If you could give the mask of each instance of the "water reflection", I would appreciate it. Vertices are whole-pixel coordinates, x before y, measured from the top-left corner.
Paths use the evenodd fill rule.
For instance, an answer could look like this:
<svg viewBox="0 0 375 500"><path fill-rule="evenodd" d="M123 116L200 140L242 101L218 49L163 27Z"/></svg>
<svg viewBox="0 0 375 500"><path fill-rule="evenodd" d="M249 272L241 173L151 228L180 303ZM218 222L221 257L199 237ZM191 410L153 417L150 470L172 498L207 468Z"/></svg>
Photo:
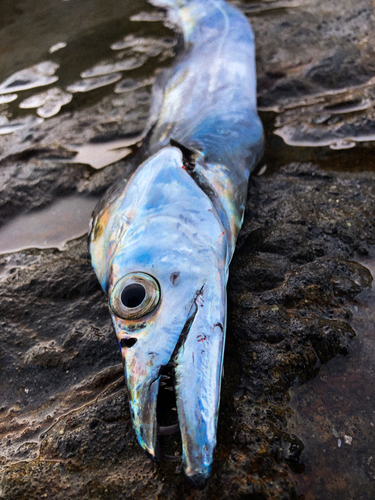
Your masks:
<svg viewBox="0 0 375 500"><path fill-rule="evenodd" d="M115 87L114 92L116 93L120 93L133 91L148 85L152 85L155 81L155 77L149 77L151 78L140 80L133 79L129 78L126 78L120 81Z"/></svg>
<svg viewBox="0 0 375 500"><path fill-rule="evenodd" d="M87 78L78 81L72 84L67 87L67 91L74 93L79 92L89 92L89 91L110 85L116 82L122 78L122 73L113 73L111 74L99 77Z"/></svg>
<svg viewBox="0 0 375 500"><path fill-rule="evenodd" d="M57 114L60 110L62 106L69 103L72 99L72 94L65 92L58 88L54 87L44 92L37 94L26 99L20 103L19 107L22 109L28 109L37 108L37 114L44 118L48 118L53 116Z"/></svg>
<svg viewBox="0 0 375 500"><path fill-rule="evenodd" d="M177 42L177 40L173 38L164 38L160 39L153 37L137 37L132 34L131 35L127 35L120 40L112 44L111 45L111 49L117 51L131 48L135 52L142 53L146 53L150 57L154 57L159 55L163 50L167 48L171 48L175 46Z"/></svg>
<svg viewBox="0 0 375 500"><path fill-rule="evenodd" d="M7 94L17 92L49 85L57 81L59 77L54 74L60 65L52 61L45 61L43 62L22 70L18 71L5 80L4 82L0 84L0 94Z"/></svg>
<svg viewBox="0 0 375 500"><path fill-rule="evenodd" d="M160 22L166 19L163 12L149 12L152 8L147 1L139 0L129 3L110 0L105 4L97 0L91 0L89 11L85 6L61 4L52 8L47 0L43 0L34 5L34 0L28 0L27 12L5 10L1 35L5 46L13 48L4 55L5 68L0 71L0 135L14 135L22 146L13 149L8 147L8 151L19 151L29 141L37 153L38 144L33 142L35 126L63 111L68 112L97 102L114 92L128 94L152 83L156 74L174 55L175 39L172 32ZM95 200L75 196L58 200L52 205L41 211L15 218L0 230L0 252L12 252L25 248L63 248L66 241L84 234L87 230L88 222ZM104 137L105 142L89 142L80 146L70 135L65 141L67 150L76 152L75 157L66 162L88 164L97 169L101 169L123 158L132 152L144 135L125 132L131 138L122 139L123 131L113 138ZM127 110L138 116L147 105L145 101L138 101L143 96L130 96L126 106L121 103L113 107L120 106L125 115ZM14 38L13 31L6 26L7 18L10 25L14 24L17 31L25 34L24 38ZM86 141L86 136L81 134L77 140ZM111 116L116 116L120 113L115 108ZM134 124L136 120L129 115L129 121ZM99 131L94 136L101 135L102 128L98 127ZM114 89L113 84L122 80ZM59 86L51 86L58 80ZM48 87L43 92L40 87ZM91 97L81 96L88 93Z"/></svg>
<svg viewBox="0 0 375 500"><path fill-rule="evenodd" d="M0 229L0 253L4 253L17 252L24 249L31 248L57 248L62 250L67 241L77 238L87 233L89 219L97 201L98 200L77 195L73 195L56 201L45 209L29 214L22 215L14 219Z"/></svg>
<svg viewBox="0 0 375 500"><path fill-rule="evenodd" d="M4 95L0 95L0 104L4 104L9 103L17 99L18 97L18 95L16 94L6 94Z"/></svg>
<svg viewBox="0 0 375 500"><path fill-rule="evenodd" d="M318 146L318 140L314 141L309 147L307 144L295 146L287 144L278 134L273 132L277 128L275 124L280 115L273 112L261 112L260 115L268 133L262 165L267 165L267 175L270 175L278 170L282 166L290 164L292 162L311 162L326 170L330 170L352 172L375 171L375 146L373 142L356 142L348 140L341 140L336 149L336 143L329 143L324 146Z"/></svg>
<svg viewBox="0 0 375 500"><path fill-rule="evenodd" d="M143 56L133 57L126 57L124 52L117 58L120 60L108 60L100 62L92 68L86 70L80 73L82 78L87 78L101 76L122 71L129 71L138 68L143 65L147 58Z"/></svg>
<svg viewBox="0 0 375 500"><path fill-rule="evenodd" d="M50 47L49 52L51 54L58 51L59 50L66 47L68 45L64 42L58 42Z"/></svg>
<svg viewBox="0 0 375 500"><path fill-rule="evenodd" d="M131 15L130 20L134 22L154 22L165 21L166 17L164 13L160 12L141 12L132 16Z"/></svg>
<svg viewBox="0 0 375 500"><path fill-rule="evenodd" d="M58 113L62 106L68 103L67 93L89 92L116 83L122 76L122 72L130 73L132 77L136 69L136 76L150 77L163 61L173 58L175 41L171 31L159 22L165 19L165 14L158 11L156 17L150 12L151 6L144 0L138 0L129 4L125 2L119 3L111 0L104 5L96 0L91 0L89 12L83 5L61 5L51 13L49 3L43 0L37 4L38 19L33 21L33 16L21 14L13 20L19 32L25 31L25 39L13 40L13 33L3 29L2 34L4 45L15 47L4 59L6 65L3 72L0 66L0 80L7 76L0 86L0 104L7 104L18 99L16 92L23 92L26 98L21 102L20 109L30 108L29 103L35 98L40 99L42 95L29 92L33 89L50 85L59 80L59 85L62 96L59 100L60 108L54 95L54 105L48 105L48 109L38 109L37 113L46 118ZM9 76L6 75L14 65L11 58L13 53L20 44L17 54L23 54L26 61L35 60L35 64L29 67L19 68ZM18 103L9 107L0 109L8 119L19 116ZM158 22L158 26L152 26L153 35L145 34L144 21L153 23ZM47 51L55 59L38 62ZM106 94L98 93L95 97L96 102ZM140 11L140 17L133 20L132 15ZM34 57L27 57L32 45ZM45 10L44 24L39 26ZM84 19L84 23L77 23L77 19ZM82 105L82 101L77 101L77 105ZM47 91L56 92L54 88ZM31 5L34 0L28 0ZM59 20L56 28L57 16ZM46 96L52 98L51 93ZM4 14L6 20L7 10Z"/></svg>
<svg viewBox="0 0 375 500"><path fill-rule="evenodd" d="M88 164L96 169L101 169L128 156L133 151L131 147L135 145L144 138L144 133L130 138L121 139L100 143L91 143L76 147L72 146L70 149L78 153L68 162L75 163L81 163Z"/></svg>
<svg viewBox="0 0 375 500"><path fill-rule="evenodd" d="M0 135L7 135L27 127L31 127L39 124L43 122L44 119L30 116L23 118L12 120L8 120L7 116L0 116Z"/></svg>
<svg viewBox="0 0 375 500"><path fill-rule="evenodd" d="M282 100L277 105L260 108L264 111L271 111L277 114L274 124L274 134L279 135L288 146L321 148L327 146L334 150L347 149L353 147L358 143L375 141L373 109L375 82L373 77L364 84L340 89L330 90L317 94L299 98L293 97Z"/></svg>

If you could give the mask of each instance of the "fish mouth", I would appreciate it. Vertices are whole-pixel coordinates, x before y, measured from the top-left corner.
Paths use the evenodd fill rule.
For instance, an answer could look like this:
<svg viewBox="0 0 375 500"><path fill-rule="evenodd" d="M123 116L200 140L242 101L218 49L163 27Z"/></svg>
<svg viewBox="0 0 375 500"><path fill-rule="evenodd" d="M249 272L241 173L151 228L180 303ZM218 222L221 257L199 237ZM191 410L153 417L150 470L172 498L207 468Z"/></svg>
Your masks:
<svg viewBox="0 0 375 500"><path fill-rule="evenodd" d="M176 359L186 340L193 322L197 313L198 308L194 299L193 307L183 328L171 357L169 363L161 368L160 373L159 390L157 400L157 430L158 442L155 448L157 452L156 460L175 461L183 460L182 442L177 410L176 389L176 378L175 373Z"/></svg>
<svg viewBox="0 0 375 500"><path fill-rule="evenodd" d="M174 462L181 462L183 459L183 448L180 425L177 415L177 408L175 382L174 369L174 365L168 364L162 368L160 379L161 380L157 402L157 442L155 447L156 453L153 459L157 461ZM205 488L209 475L208 473L200 473L188 475L183 467L182 469L186 480L194 487L200 490Z"/></svg>
<svg viewBox="0 0 375 500"><path fill-rule="evenodd" d="M151 371L146 370L141 358L144 348L141 350L138 342L132 349L132 359L126 360L125 369L130 396L130 404L133 424L139 443L143 449L153 460L182 461L182 470L186 478L195 488L203 489L210 474L216 442L216 434L221 382L223 355L225 339L225 320L226 306L225 299L214 301L217 295L217 288L208 293L202 287L196 294L188 318L185 322L168 362L163 365L149 364ZM133 350L139 348L137 352Z"/></svg>
<svg viewBox="0 0 375 500"><path fill-rule="evenodd" d="M182 445L180 427L178 419L177 409L174 368L172 363L162 367L160 374L159 391L157 399L157 440L155 460L178 461L182 460Z"/></svg>

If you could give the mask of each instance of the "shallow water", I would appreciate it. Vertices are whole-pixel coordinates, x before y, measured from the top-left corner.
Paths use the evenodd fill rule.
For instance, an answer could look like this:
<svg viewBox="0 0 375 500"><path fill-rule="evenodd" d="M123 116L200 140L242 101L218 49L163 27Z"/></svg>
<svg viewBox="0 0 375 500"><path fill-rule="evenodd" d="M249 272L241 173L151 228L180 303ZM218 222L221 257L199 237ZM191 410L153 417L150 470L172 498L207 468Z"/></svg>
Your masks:
<svg viewBox="0 0 375 500"><path fill-rule="evenodd" d="M155 78L155 73L173 58L176 39L171 31L163 25L165 15L160 12L151 12L152 7L145 1L121 2L111 0L104 4L98 0L89 0L90 7L65 0L56 5L48 0L39 1L29 0L23 9L10 2L5 2L0 33L3 51L0 68L0 135L7 135L27 130L60 113L70 112L95 104L107 96L113 96L115 106L123 105L120 98L130 92L150 86ZM29 248L63 248L66 242L85 233L94 202L78 196L73 198L61 199L53 205L31 215L20 215L0 230L0 252L4 253ZM70 141L65 152L76 152L64 161L89 165L95 169L101 169L135 152L145 134L141 132L128 138L117 138L103 142L77 144ZM56 226L56 217L67 222Z"/></svg>
<svg viewBox="0 0 375 500"><path fill-rule="evenodd" d="M140 135L131 139L114 140L102 143L92 144L85 144L74 149L73 150L78 152L71 161L73 163L84 163L89 165L96 169L101 169L126 157L133 151L130 147L135 145L135 144L143 139L143 134Z"/></svg>
<svg viewBox="0 0 375 500"><path fill-rule="evenodd" d="M25 114L22 109L37 108L36 113L45 118L51 117L59 112L61 107L68 111L97 102L104 96L113 92L113 84L125 76L145 79L172 57L175 40L170 30L152 17L139 16L143 11L147 14L152 8L146 1L120 2L113 0L105 3L95 0L90 0L88 9L86 3L77 5L67 0L61 1L56 5L48 0L29 0L22 10L7 0L2 15L1 41L4 48L0 68L0 103L9 103L0 112L11 121ZM91 93L84 99L77 99L76 93ZM48 107L48 114L42 107Z"/></svg>
<svg viewBox="0 0 375 500"><path fill-rule="evenodd" d="M55 248L63 250L67 241L72 239L79 238L88 232L88 223L92 212L98 200L97 198L89 198L77 195L73 195L56 201L52 204L41 210L32 213L19 216L0 228L0 254L18 252L26 248Z"/></svg>
<svg viewBox="0 0 375 500"><path fill-rule="evenodd" d="M0 69L0 134L6 135L18 132L53 116L91 105L107 96L127 93L152 84L158 71L172 60L177 39L164 25L165 16L161 11L156 11L144 0L129 3L111 0L104 5L98 0L90 0L90 9L66 0L57 6L46 0L37 3L33 0L28 0L26 8L22 10L9 1L5 2L0 35L5 48ZM365 83L326 91L306 97L285 97L276 105L260 107L267 138L265 156L259 167L261 174L270 175L281 166L294 161L312 161L323 168L354 171L373 171L375 167L373 149L373 127L366 122L359 128L357 120L373 106L375 81L368 79ZM66 150L77 153L67 161L73 163L85 163L96 169L101 169L135 152L145 134L141 132L134 137L94 143L70 144ZM276 16L285 9L301 7L300 2L245 2L238 5L254 23L257 16ZM56 240L49 241L47 234L39 245L35 240L17 235L14 244L10 243L10 233L7 232L8 244L0 248L29 248L31 243L39 248L56 247ZM69 230L67 225L59 240L59 249L67 241L75 237L78 232ZM337 120L345 120L348 114L351 120L341 131ZM259 88L260 96L264 92L261 81ZM21 215L16 224L21 224Z"/></svg>
<svg viewBox="0 0 375 500"><path fill-rule="evenodd" d="M264 124L269 133L265 147L265 153L263 159L262 164L267 166L267 175L274 173L281 167L295 161L302 162L311 162L318 165L325 170L330 170L346 172L375 172L375 143L371 141L367 142L350 143L350 148L343 148L336 149L329 146L329 144L321 146L316 144L308 145L304 144L294 145L287 144L277 132L275 125L278 115L275 111L261 111L260 115Z"/></svg>

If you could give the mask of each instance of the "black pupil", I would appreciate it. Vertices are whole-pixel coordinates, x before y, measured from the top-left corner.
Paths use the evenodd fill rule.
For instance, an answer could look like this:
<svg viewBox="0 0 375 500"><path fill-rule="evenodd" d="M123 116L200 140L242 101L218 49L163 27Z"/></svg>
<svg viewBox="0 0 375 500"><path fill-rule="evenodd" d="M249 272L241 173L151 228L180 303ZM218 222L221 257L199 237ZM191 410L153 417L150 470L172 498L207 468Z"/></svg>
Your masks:
<svg viewBox="0 0 375 500"><path fill-rule="evenodd" d="M142 303L144 299L146 294L145 289L142 285L137 283L134 283L129 285L124 288L121 294L121 301L125 307L129 308L133 308L137 307Z"/></svg>

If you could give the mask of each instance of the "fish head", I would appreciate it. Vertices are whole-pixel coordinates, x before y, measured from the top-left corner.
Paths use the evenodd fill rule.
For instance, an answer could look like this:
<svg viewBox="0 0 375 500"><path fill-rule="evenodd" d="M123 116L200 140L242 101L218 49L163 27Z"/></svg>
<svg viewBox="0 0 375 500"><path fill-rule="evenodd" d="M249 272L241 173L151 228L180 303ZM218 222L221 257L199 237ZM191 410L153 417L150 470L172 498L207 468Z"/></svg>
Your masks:
<svg viewBox="0 0 375 500"><path fill-rule="evenodd" d="M159 256L159 261L148 260L148 265L142 264L138 256L133 260L126 251L126 269L122 266L122 276L115 280L109 294L109 302L112 319L121 351L129 394L132 419L139 443L149 456L159 458L159 449L157 413L158 397L163 370L168 366L173 378L173 388L176 393L176 404L183 445L183 458L187 477L201 475L208 478L216 441L217 414L220 391L226 308L224 271L216 267L215 259L209 263L207 254L203 261L179 254L178 259L168 258L165 250L159 253L157 247L152 245L153 254Z"/></svg>
<svg viewBox="0 0 375 500"><path fill-rule="evenodd" d="M139 205L129 202L136 213L125 231L115 230L107 211L105 216L111 238L116 234L116 241L108 244L111 251L107 256L107 270L97 273L108 295L110 311L122 357L128 390L132 421L139 444L152 459L162 458L159 446L159 427L157 418L163 374L168 367L173 380L178 420L182 442L182 464L185 475L197 488L204 485L210 473L215 445L226 325L226 240L222 225L209 199L183 169L180 160L168 169L164 163L159 178L152 169L152 188L158 191L156 208L151 191ZM117 203L114 217L124 218L124 203ZM163 205L163 189L168 193L168 203ZM93 247L92 255L93 261L96 253ZM131 190L138 182L135 178ZM126 196L131 199L132 195L129 191ZM139 194L133 200L140 200Z"/></svg>

